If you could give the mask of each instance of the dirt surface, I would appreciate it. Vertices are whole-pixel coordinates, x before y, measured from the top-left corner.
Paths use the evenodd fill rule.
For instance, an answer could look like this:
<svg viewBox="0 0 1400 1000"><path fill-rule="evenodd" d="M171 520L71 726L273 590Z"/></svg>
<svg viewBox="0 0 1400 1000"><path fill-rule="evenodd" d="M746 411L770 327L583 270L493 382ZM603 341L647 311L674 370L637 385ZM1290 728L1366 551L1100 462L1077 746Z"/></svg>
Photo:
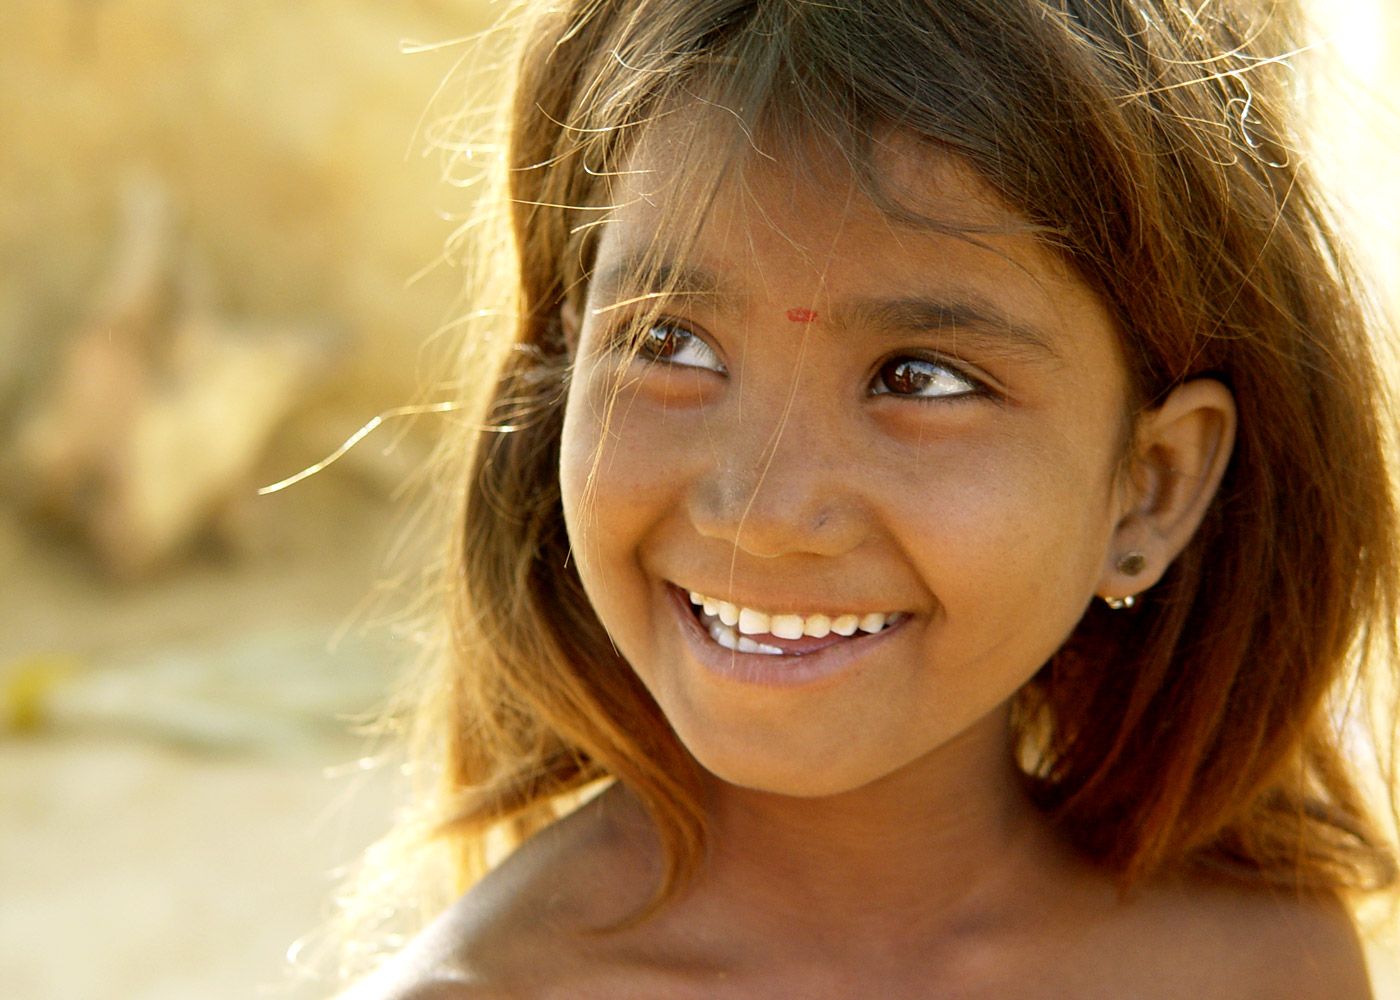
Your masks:
<svg viewBox="0 0 1400 1000"><path fill-rule="evenodd" d="M0 744L0 795L7 815L0 834L4 870L0 892L0 978L6 996L31 1000L181 1000L275 996L308 999L328 995L325 984L296 978L285 957L294 940L315 932L327 916L334 867L349 862L382 827L389 812L385 784L327 777L327 766L341 761L330 754L283 759L248 755L209 756L140 736L66 734Z"/></svg>
<svg viewBox="0 0 1400 1000"><path fill-rule="evenodd" d="M7 512L0 520L0 694L0 995L28 1000L160 1000L166 998L321 997L328 987L293 977L284 957L290 945L323 925L337 867L349 862L386 827L391 814L392 776L355 765L367 746L352 733L352 717L374 710L412 647L372 613L390 545L400 536L392 506L352 483L324 475L268 500L254 515L265 522L258 551L233 552L210 545L150 583L122 588L103 581L77 546Z"/></svg>

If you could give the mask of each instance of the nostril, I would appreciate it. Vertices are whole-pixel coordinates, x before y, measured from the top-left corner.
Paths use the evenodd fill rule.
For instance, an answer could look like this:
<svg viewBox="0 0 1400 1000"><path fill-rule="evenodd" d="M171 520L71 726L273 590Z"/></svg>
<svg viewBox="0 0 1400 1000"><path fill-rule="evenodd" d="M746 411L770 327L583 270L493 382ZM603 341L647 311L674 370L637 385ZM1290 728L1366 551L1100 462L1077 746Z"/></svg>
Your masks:
<svg viewBox="0 0 1400 1000"><path fill-rule="evenodd" d="M825 472L811 472L811 462L776 461L760 464L752 475L736 467L748 464L743 462L717 463L712 474L704 476L688 490L686 504L690 522L701 536L726 541L745 554L767 559L794 554L839 556L859 546L870 528L863 514L863 505L842 494L852 488L846 477L833 477Z"/></svg>

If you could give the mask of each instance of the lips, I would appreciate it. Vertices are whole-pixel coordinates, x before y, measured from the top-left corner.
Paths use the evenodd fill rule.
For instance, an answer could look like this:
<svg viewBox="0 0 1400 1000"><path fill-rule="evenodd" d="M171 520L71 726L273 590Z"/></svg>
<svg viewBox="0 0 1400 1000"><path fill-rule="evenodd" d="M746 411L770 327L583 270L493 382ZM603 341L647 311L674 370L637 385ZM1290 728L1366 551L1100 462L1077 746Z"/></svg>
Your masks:
<svg viewBox="0 0 1400 1000"><path fill-rule="evenodd" d="M877 633L854 632L850 637L831 632L821 638L806 635L799 639L788 639L768 633L745 635L734 626L724 626L734 637L734 648L729 648L710 631L714 624L724 625L717 615L706 615L703 604L692 604L688 592L673 584L665 586L684 641L696 661L710 675L740 684L773 689L792 689L826 685L880 661L881 650L904 633L913 616L905 612L887 615L886 625ZM755 644L751 652L748 641Z"/></svg>

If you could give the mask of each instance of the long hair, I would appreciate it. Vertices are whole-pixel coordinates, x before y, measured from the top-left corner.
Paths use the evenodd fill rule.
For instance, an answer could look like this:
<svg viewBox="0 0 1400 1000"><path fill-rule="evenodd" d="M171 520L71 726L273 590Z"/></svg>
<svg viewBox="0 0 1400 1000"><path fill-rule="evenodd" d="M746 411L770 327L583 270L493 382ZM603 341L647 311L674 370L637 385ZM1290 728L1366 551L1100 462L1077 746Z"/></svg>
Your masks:
<svg viewBox="0 0 1400 1000"><path fill-rule="evenodd" d="M571 357L559 314L589 279L589 236L608 201L607 178L666 110L705 103L709 132L729 135L727 159L702 158L713 176L737 168L744 155L783 155L813 135L838 149L874 198L884 198L872 149L892 129L954 156L988 183L1103 298L1120 331L1135 407L1149 407L1186 379L1209 375L1231 387L1239 409L1238 441L1219 493L1193 540L1131 613L1091 607L1070 638L1017 697L1013 737L1033 798L1085 854L1116 875L1125 889L1154 874L1203 867L1249 882L1323 891L1385 887L1396 880L1391 851L1374 827L1344 756L1335 694L1368 662L1393 665L1397 532L1386 450L1390 416L1362 296L1304 161L1291 109L1290 25L1279 3L1094 0L837 0L554 0L529 20L520 52L505 158L513 328L482 340L472 358L494 372L460 450L466 466L449 569L450 646L424 685L418 720L439 782L432 819L453 849L463 884L480 872L484 831L522 836L552 820L571 794L607 777L624 783L651 812L667 854L661 900L692 877L707 841L698 770L595 616L570 561L558 484L559 440Z"/></svg>

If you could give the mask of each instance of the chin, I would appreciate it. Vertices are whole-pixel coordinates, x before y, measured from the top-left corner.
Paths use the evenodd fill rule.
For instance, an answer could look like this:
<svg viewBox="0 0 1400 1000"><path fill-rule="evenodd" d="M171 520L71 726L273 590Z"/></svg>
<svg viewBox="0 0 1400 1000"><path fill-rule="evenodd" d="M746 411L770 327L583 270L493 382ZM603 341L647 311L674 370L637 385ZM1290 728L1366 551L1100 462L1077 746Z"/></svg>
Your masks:
<svg viewBox="0 0 1400 1000"><path fill-rule="evenodd" d="M859 773L849 767L850 760L842 762L848 766L834 767L828 762L814 760L815 755L807 754L795 759L796 755L754 751L738 754L687 744L687 748L708 774L720 782L737 787L773 795L797 798L820 798L850 792L880 779L886 772L873 769L868 773Z"/></svg>
<svg viewBox="0 0 1400 1000"><path fill-rule="evenodd" d="M835 783L825 778L817 779L810 775L777 775L770 773L721 774L706 768L713 777L728 785L770 795L801 799L816 799L834 796L853 791L869 782L860 782L851 784Z"/></svg>

